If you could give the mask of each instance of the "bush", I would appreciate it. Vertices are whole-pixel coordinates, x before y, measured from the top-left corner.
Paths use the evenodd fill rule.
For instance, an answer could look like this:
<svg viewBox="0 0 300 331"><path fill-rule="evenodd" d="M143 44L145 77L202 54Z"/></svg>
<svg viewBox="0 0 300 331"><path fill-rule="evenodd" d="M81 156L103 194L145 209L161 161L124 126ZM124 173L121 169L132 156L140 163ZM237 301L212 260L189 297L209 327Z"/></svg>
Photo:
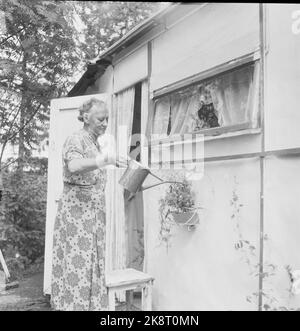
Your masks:
<svg viewBox="0 0 300 331"><path fill-rule="evenodd" d="M17 276L31 266L44 255L45 228L46 212L47 180L46 173L41 171L37 172L32 171L28 172L8 171L3 174L4 190L0 213L0 247L11 270Z"/></svg>

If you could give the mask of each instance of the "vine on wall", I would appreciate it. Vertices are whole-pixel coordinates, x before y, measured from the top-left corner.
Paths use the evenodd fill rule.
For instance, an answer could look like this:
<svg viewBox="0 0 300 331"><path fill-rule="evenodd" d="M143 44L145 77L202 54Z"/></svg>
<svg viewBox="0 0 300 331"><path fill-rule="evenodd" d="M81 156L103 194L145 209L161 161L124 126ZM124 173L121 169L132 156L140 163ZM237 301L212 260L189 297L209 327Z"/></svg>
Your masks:
<svg viewBox="0 0 300 331"><path fill-rule="evenodd" d="M241 210L244 206L240 201L238 193L238 182L236 176L234 178L234 187L230 203L232 207L232 212L231 219L234 223L234 226L238 236L237 241L234 246L237 251L241 252L242 256L242 260L246 263L249 268L249 275L256 278L262 277L265 282L278 274L279 266L266 261L263 264L263 273L260 273L260 263L257 254L258 250L254 244L244 238L241 228ZM266 311L287 311L300 310L300 308L293 308L279 305L279 301L276 297L274 293L275 292L273 288L269 288L267 289L263 287L261 293L258 291L252 293L245 298L250 304L257 300L260 294L262 295L264 303L263 308ZM290 265L284 267L289 277L289 283L288 290L290 298L294 296L292 289L293 285L292 268ZM264 244L269 240L268 234L264 234Z"/></svg>

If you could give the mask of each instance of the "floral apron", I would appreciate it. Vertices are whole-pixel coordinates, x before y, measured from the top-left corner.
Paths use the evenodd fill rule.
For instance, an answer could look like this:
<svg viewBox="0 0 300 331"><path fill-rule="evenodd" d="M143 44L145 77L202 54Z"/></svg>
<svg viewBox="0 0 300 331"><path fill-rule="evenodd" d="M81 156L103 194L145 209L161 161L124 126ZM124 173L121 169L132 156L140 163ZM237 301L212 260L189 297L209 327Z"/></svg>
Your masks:
<svg viewBox="0 0 300 331"><path fill-rule="evenodd" d="M68 137L63 147L63 171L64 189L59 204L54 228L51 299L52 307L56 310L70 311L75 310L94 310L99 311L108 310L108 300L105 282L105 227L106 223L105 212L105 195L106 169L91 171L84 174L73 174L69 173L67 165L70 160L77 158L85 158L94 157L99 151L99 147L95 138L83 129Z"/></svg>

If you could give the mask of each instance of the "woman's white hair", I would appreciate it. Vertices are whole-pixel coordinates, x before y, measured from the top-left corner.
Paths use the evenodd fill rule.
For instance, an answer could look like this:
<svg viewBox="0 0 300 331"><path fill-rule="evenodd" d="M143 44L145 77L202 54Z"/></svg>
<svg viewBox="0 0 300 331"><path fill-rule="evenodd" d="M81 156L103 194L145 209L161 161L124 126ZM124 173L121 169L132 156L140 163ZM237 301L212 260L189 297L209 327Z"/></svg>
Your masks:
<svg viewBox="0 0 300 331"><path fill-rule="evenodd" d="M91 98L91 99L83 103L83 104L79 109L79 116L77 117L79 121L83 122L83 114L85 113L89 113L91 109L94 105L98 105L100 109L101 108L106 108L107 106L105 102L95 98Z"/></svg>

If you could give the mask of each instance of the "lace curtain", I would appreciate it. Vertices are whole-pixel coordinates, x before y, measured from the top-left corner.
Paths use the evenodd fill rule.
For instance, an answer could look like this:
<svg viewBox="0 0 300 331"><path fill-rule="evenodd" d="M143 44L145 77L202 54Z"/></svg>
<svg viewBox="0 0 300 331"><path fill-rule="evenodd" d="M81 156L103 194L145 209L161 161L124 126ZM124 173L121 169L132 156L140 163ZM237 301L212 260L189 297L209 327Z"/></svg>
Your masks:
<svg viewBox="0 0 300 331"><path fill-rule="evenodd" d="M257 125L258 105L258 89L254 88L258 86L259 70L258 62L256 65L248 66L224 75L217 79L209 86L213 104L217 112L218 120L220 126L226 126L243 123L251 122L255 126Z"/></svg>
<svg viewBox="0 0 300 331"><path fill-rule="evenodd" d="M106 228L107 232L106 261L106 270L108 271L116 269L121 269L126 267L127 244L126 241L126 231L124 194L124 189L118 182L125 170L122 168L109 168L107 171L107 181L106 190L108 201L106 208L107 216L107 221ZM113 99L113 104L110 116L110 121L108 129L108 133L114 135L117 143L117 148L123 155L128 154L130 146L125 144L118 144L120 132L120 126L127 126L127 138L131 133L133 117L135 91L134 87L116 95ZM122 143L124 139L120 141Z"/></svg>
<svg viewBox="0 0 300 331"><path fill-rule="evenodd" d="M188 133L217 126L222 127L245 123L252 123L252 127L257 127L258 119L258 98L259 62L255 63L221 75L214 79L200 83L194 86L164 97L155 100L154 115L152 130L152 134L160 135L161 138L178 134Z"/></svg>

